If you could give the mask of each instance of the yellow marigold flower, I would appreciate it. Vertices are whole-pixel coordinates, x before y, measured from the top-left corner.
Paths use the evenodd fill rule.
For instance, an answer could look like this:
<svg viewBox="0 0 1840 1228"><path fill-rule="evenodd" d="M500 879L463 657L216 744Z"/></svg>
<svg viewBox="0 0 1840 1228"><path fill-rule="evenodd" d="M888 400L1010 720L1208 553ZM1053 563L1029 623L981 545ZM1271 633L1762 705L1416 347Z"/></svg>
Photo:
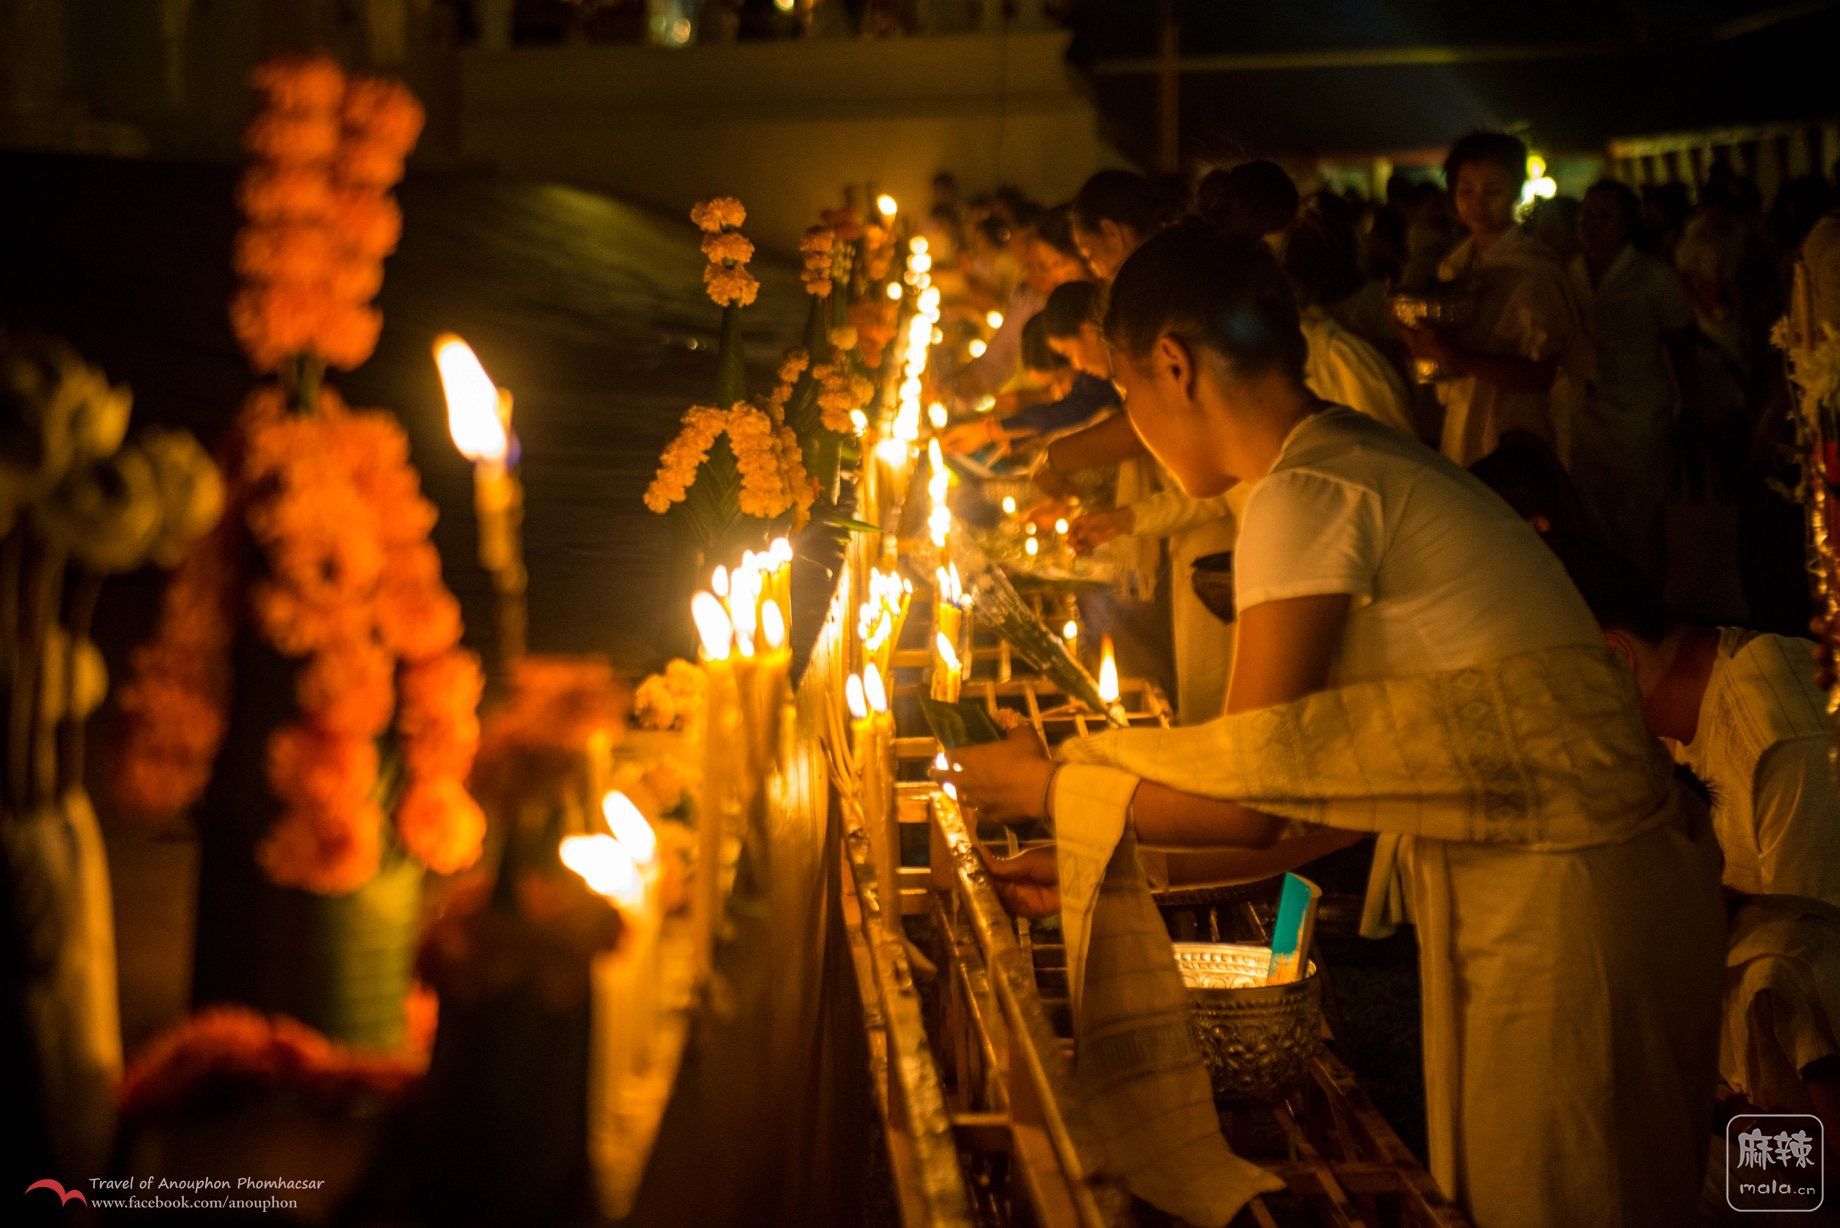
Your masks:
<svg viewBox="0 0 1840 1228"><path fill-rule="evenodd" d="M802 375L809 365L809 356L803 348L791 350L783 361L778 373L778 379L782 384L791 385Z"/></svg>
<svg viewBox="0 0 1840 1228"><path fill-rule="evenodd" d="M693 406L685 413L679 434L669 442L661 454L659 470L642 498L645 505L655 513L661 514L685 497L716 438L726 428L727 416L722 410L707 406Z"/></svg>
<svg viewBox="0 0 1840 1228"><path fill-rule="evenodd" d="M706 268L704 279L710 298L719 306L747 306L753 303L758 295L759 282L743 268L712 264Z"/></svg>
<svg viewBox="0 0 1840 1228"><path fill-rule="evenodd" d="M692 208L690 215L692 221L700 229L709 233L740 227L746 220L746 211L741 202L734 197L714 197L699 203Z"/></svg>
<svg viewBox="0 0 1840 1228"><path fill-rule="evenodd" d="M701 249L710 262L745 265L754 255L754 245L743 235L733 230L706 234L701 243Z"/></svg>
<svg viewBox="0 0 1840 1228"><path fill-rule="evenodd" d="M834 348L847 352L855 349L858 342L856 329L851 326L841 326L830 330L828 336L830 343Z"/></svg>

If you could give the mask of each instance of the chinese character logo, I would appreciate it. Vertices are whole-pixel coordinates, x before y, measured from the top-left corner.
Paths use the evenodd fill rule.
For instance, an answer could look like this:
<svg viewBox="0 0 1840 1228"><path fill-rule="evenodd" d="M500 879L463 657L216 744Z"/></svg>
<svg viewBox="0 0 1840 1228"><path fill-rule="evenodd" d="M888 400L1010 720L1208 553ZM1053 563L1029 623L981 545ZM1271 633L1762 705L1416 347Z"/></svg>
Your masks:
<svg viewBox="0 0 1840 1228"><path fill-rule="evenodd" d="M1726 1127L1726 1188L1728 1205L1738 1212L1810 1212L1818 1209L1824 1201L1825 1148L1819 1119L1809 1115L1785 1114L1739 1114Z"/></svg>

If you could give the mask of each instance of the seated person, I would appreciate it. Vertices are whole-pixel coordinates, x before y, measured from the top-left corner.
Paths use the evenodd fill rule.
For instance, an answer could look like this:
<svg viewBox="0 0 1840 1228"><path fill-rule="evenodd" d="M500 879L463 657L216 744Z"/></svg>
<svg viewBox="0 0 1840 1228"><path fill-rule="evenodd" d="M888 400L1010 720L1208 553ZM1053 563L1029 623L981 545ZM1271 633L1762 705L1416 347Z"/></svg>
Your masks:
<svg viewBox="0 0 1840 1228"><path fill-rule="evenodd" d="M1022 361L1030 386L1000 396L993 411L949 426L939 437L943 451L987 472L1015 472L1027 466L1003 462L1024 445L1041 437L1075 429L1119 408L1118 394L1109 382L1079 373L1047 343L1045 313L1036 313L1023 327Z"/></svg>
<svg viewBox="0 0 1840 1228"><path fill-rule="evenodd" d="M1603 626L1606 640L1636 678L1649 728L1710 793L1712 825L1724 858L1723 880L1731 904L1719 1060L1720 1078L1730 1092L1764 1111L1817 1114L1831 1148L1840 1136L1840 856L1840 809L1830 763L1832 735L1810 641L1740 629L1688 625L1671 617L1652 583L1631 564L1585 538L1548 538Z"/></svg>

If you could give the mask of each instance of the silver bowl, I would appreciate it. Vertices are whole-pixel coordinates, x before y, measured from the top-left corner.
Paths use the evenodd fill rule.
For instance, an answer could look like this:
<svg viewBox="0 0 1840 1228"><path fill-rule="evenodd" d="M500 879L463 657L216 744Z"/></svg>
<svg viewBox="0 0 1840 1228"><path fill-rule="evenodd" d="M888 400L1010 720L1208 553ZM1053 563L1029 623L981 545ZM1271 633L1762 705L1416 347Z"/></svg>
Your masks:
<svg viewBox="0 0 1840 1228"><path fill-rule="evenodd" d="M1193 1000L1193 1031L1206 1065L1216 1102L1222 1105L1268 1104L1281 1099L1303 1081L1320 1041L1322 1022L1320 974L1312 961L1302 980L1278 985L1263 984L1271 953L1268 947L1223 943L1175 943L1177 965Z"/></svg>
<svg viewBox="0 0 1840 1228"><path fill-rule="evenodd" d="M1463 329L1474 320L1477 308L1477 293L1473 284L1464 279L1438 283L1412 291L1399 292L1390 296L1389 305L1397 323L1410 328ZM1448 374L1432 359L1414 359L1414 373L1418 382L1426 384L1449 378Z"/></svg>

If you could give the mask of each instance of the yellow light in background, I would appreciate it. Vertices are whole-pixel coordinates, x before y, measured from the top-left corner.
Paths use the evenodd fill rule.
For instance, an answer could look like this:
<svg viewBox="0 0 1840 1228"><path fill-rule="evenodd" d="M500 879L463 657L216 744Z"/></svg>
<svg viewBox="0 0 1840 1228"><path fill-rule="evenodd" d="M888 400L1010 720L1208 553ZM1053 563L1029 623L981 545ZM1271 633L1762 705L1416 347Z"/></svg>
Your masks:
<svg viewBox="0 0 1840 1228"><path fill-rule="evenodd" d="M857 720L865 720L869 714L862 679L858 674L850 674L846 681L846 702L853 718Z"/></svg>
<svg viewBox="0 0 1840 1228"><path fill-rule="evenodd" d="M1062 629L1062 633L1064 640L1071 643L1077 640L1079 631L1078 625L1075 620L1069 619L1064 625Z"/></svg>
<svg viewBox="0 0 1840 1228"><path fill-rule="evenodd" d="M875 663L870 662L863 673L863 691L870 711L879 714L886 713L889 708L888 698L881 674Z"/></svg>
<svg viewBox="0 0 1840 1228"><path fill-rule="evenodd" d="M1039 543L1037 539L1031 536L1025 539L1024 546L1025 553L1029 558L1033 558L1037 556L1039 551Z"/></svg>
<svg viewBox="0 0 1840 1228"><path fill-rule="evenodd" d="M656 834L651 824L628 797L622 792L614 791L606 794L602 800L602 811L613 837L627 850L636 864L642 867L649 865L655 860L657 847Z"/></svg>
<svg viewBox="0 0 1840 1228"><path fill-rule="evenodd" d="M968 343L967 350L970 357L974 359L982 357L987 349L987 344L980 338L974 338Z"/></svg>
<svg viewBox="0 0 1840 1228"><path fill-rule="evenodd" d="M1014 496L1004 496L1001 504L1002 510L1005 515L1012 515L1016 514L1018 505Z"/></svg>
<svg viewBox="0 0 1840 1228"><path fill-rule="evenodd" d="M887 290L887 296L892 300L898 300L902 297L904 292L902 285L898 282L889 282Z"/></svg>
<svg viewBox="0 0 1840 1228"><path fill-rule="evenodd" d="M1004 314L1000 310L991 309L986 316L986 323L993 330L1001 329L1005 320Z"/></svg>
<svg viewBox="0 0 1840 1228"><path fill-rule="evenodd" d="M950 770L950 764L946 753L942 750L935 756L934 765L939 770ZM942 786L942 792L949 798L956 801L959 796L955 787L951 782L944 782Z"/></svg>
<svg viewBox="0 0 1840 1228"><path fill-rule="evenodd" d="M876 199L876 206L878 211L884 219L892 219L898 209L898 204L892 196L885 193L879 195Z"/></svg>
<svg viewBox="0 0 1840 1228"><path fill-rule="evenodd" d="M1055 520L1054 529L1057 534L1064 535L1068 532L1070 525L1069 521L1064 517Z"/></svg>
<svg viewBox="0 0 1840 1228"><path fill-rule="evenodd" d="M1117 702L1121 692L1119 678L1114 655L1113 645L1110 636L1105 636L1102 641L1102 648L1100 668L1097 680L1100 698L1109 706Z"/></svg>
<svg viewBox="0 0 1840 1228"><path fill-rule="evenodd" d="M915 235L911 241L910 246L910 250L916 254L924 254L928 252L929 248L929 243L927 239L924 235Z"/></svg>
<svg viewBox="0 0 1840 1228"><path fill-rule="evenodd" d="M936 402L929 406L928 413L929 421L935 430L943 430L948 424L949 416L945 406L941 403Z"/></svg>
<svg viewBox="0 0 1840 1228"><path fill-rule="evenodd" d="M457 449L471 462L502 463L508 451L508 436L501 409L502 393L486 373L472 348L455 334L444 334L434 342L433 354L440 375L447 404L449 430Z"/></svg>

